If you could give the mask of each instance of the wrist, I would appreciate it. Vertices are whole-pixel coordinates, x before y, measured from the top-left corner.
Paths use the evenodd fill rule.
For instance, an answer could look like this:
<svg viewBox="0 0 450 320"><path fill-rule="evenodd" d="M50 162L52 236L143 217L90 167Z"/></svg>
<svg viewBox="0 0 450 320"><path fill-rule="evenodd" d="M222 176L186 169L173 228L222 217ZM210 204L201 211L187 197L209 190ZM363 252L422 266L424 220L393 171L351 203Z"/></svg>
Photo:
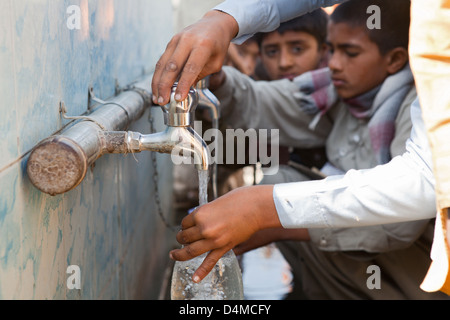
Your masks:
<svg viewBox="0 0 450 320"><path fill-rule="evenodd" d="M261 230L271 228L277 228L282 227L281 223L278 216L273 198L273 192L274 186L270 185L264 185L260 186L251 187L254 197L253 201L257 204L257 210L255 210L258 229Z"/></svg>
<svg viewBox="0 0 450 320"><path fill-rule="evenodd" d="M209 10L204 16L205 19L213 19L215 24L216 24L220 25L224 33L223 33L231 43L232 38L233 39L238 35L239 31L239 26L236 20L229 14L219 10Z"/></svg>

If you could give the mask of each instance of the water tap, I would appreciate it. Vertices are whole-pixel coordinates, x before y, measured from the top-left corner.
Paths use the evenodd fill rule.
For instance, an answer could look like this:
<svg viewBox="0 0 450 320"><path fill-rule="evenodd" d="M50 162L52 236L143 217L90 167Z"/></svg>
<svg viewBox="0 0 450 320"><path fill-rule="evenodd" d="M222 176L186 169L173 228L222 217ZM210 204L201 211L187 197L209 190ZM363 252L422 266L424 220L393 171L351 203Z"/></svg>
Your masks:
<svg viewBox="0 0 450 320"><path fill-rule="evenodd" d="M160 133L145 135L134 132L128 132L128 143L130 152L153 151L164 153L178 153L183 154L190 153L198 170L204 171L209 170L209 166L211 161L208 147L204 141L192 127L195 116L195 111L199 102L197 90L191 88L187 97L182 101L176 101L175 96L175 92L177 88L177 83L175 83L172 90L170 103L161 107L164 114L164 120L167 128L164 132Z"/></svg>

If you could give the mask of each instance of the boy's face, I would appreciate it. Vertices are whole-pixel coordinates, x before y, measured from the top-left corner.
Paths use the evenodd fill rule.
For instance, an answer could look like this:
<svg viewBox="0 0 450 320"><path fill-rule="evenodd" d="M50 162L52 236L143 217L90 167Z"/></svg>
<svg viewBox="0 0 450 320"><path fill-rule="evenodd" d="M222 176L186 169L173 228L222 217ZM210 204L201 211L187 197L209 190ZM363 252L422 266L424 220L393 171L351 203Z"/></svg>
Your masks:
<svg viewBox="0 0 450 320"><path fill-rule="evenodd" d="M240 45L235 45L238 54L241 62L240 66L234 66L239 68L241 72L245 74L250 76L254 73L258 59L260 55L258 43L255 41L248 41Z"/></svg>
<svg viewBox="0 0 450 320"><path fill-rule="evenodd" d="M329 22L327 43L330 49L329 67L332 73L333 83L340 97L346 99L355 97L364 93L374 88L383 82L388 75L387 69L388 63L386 56L382 56L377 45L370 40L366 30L362 27L352 27L345 23L337 23Z"/></svg>
<svg viewBox="0 0 450 320"><path fill-rule="evenodd" d="M317 69L325 53L324 48L319 48L317 40L310 34L302 31L287 31L281 34L276 31L266 35L262 41L261 46L261 60L271 80L277 80L286 78L292 80L296 77L305 72Z"/></svg>

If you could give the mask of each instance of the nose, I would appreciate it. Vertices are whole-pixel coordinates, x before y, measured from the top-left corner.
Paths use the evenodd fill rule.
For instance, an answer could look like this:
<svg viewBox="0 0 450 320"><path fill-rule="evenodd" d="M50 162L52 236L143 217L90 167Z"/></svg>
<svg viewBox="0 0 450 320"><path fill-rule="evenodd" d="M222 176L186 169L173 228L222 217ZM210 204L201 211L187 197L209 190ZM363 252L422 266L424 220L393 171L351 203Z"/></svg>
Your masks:
<svg viewBox="0 0 450 320"><path fill-rule="evenodd" d="M243 58L243 59L245 66L244 65L245 70L245 74L249 75L249 76L253 74L255 69L256 63L256 58L250 55L248 55Z"/></svg>
<svg viewBox="0 0 450 320"><path fill-rule="evenodd" d="M342 63L341 59L337 53L335 52L331 53L330 54L328 65L330 70L334 73L340 71L342 71Z"/></svg>
<svg viewBox="0 0 450 320"><path fill-rule="evenodd" d="M282 49L280 55L279 64L279 68L283 70L284 70L288 69L292 67L294 63L294 60L291 54L286 49Z"/></svg>

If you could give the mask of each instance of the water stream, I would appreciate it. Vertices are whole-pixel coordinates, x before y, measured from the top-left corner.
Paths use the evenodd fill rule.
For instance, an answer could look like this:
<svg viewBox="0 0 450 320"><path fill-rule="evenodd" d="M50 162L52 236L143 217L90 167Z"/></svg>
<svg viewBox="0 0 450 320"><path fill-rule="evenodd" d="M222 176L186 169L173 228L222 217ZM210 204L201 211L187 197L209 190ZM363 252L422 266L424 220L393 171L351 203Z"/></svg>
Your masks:
<svg viewBox="0 0 450 320"><path fill-rule="evenodd" d="M188 261L175 263L172 280L171 296L172 300L243 300L243 287L241 271L236 257L231 250L221 258L213 269L204 280L197 284L192 281L193 274L203 261L207 253ZM208 203L208 193L209 171L199 171L199 205L202 206Z"/></svg>
<svg viewBox="0 0 450 320"><path fill-rule="evenodd" d="M207 171L200 170L198 171L199 185L199 205L202 206L208 203L208 190L209 176L209 172Z"/></svg>

